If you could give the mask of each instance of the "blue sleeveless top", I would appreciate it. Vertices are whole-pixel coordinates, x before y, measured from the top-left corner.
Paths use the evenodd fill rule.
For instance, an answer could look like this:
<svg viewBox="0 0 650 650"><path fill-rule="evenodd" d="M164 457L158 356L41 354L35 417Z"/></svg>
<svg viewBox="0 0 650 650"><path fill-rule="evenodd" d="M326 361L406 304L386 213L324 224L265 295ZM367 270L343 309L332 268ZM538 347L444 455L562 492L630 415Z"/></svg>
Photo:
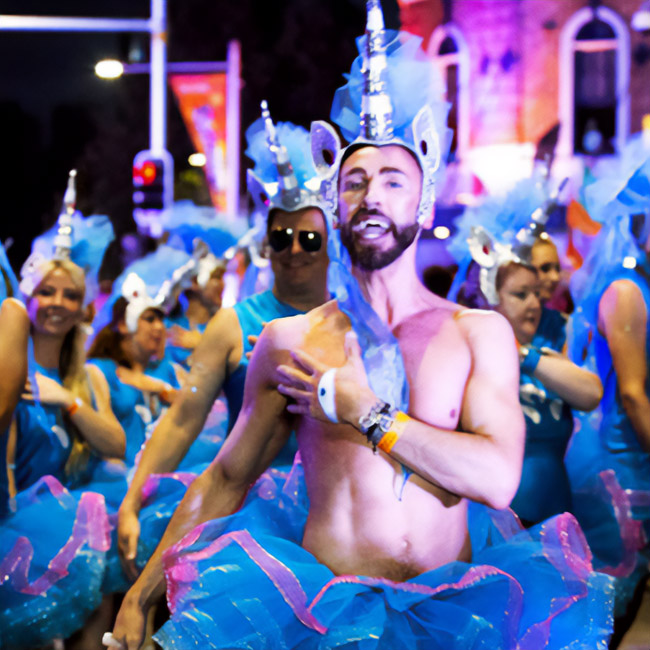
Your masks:
<svg viewBox="0 0 650 650"><path fill-rule="evenodd" d="M126 448L125 461L128 466L133 465L136 456L145 440L146 426L152 422L159 415L160 405L153 400L146 400L143 392L120 381L116 373L118 365L113 359L100 358L92 358L87 361L99 368L105 376L110 390L111 408L126 433ZM179 387L173 364L164 358L162 361L149 364L144 374L160 379L175 388Z"/></svg>
<svg viewBox="0 0 650 650"><path fill-rule="evenodd" d="M71 450L71 439L63 427L60 407L33 401L20 399L14 414L17 427L15 465L16 491L22 491L34 483L41 477L48 474L64 482L64 468ZM30 358L29 376L33 379L35 371L62 384L58 368L45 368Z"/></svg>
<svg viewBox="0 0 650 650"><path fill-rule="evenodd" d="M625 457L624 463L631 469L638 470L638 475L650 476L650 455L643 451L629 418L625 412L618 390L618 382L607 340L594 327L593 346L597 370L603 384L604 392L601 407L603 417L600 429L600 440L603 447L616 456ZM646 307L647 318L646 341L646 363L650 370L650 287L638 273L631 273L624 278L635 283L640 290ZM645 393L650 395L650 371L646 374ZM644 485L650 487L650 477Z"/></svg>
<svg viewBox="0 0 650 650"><path fill-rule="evenodd" d="M263 328L263 323L267 323L275 319L299 315L304 313L285 303L280 302L273 294L271 290L260 293L254 294L233 306L241 327L243 339L243 351L241 359L236 369L226 377L223 387L227 400L229 418L228 431L234 426L242 406L245 380L249 362L245 354L253 349L248 340L249 335L259 336ZM291 464L297 448L294 434L273 462L274 465L285 464Z"/></svg>
<svg viewBox="0 0 650 650"><path fill-rule="evenodd" d="M539 379L522 371L520 378L520 399L526 422L526 439L521 482L511 506L523 521L536 523L560 513L571 510L571 498L570 485L564 463L564 455L573 430L573 418L571 408L556 393L545 387ZM542 317L532 344L539 348L544 346L561 352L566 338L566 319L560 312L543 308Z"/></svg>

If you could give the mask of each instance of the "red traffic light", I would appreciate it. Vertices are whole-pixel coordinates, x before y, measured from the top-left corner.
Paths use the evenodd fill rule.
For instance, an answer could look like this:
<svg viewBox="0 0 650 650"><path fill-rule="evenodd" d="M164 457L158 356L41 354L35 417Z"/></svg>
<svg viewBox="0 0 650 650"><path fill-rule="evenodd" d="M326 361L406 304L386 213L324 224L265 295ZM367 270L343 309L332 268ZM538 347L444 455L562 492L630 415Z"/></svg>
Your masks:
<svg viewBox="0 0 650 650"><path fill-rule="evenodd" d="M161 184L163 171L162 165L159 161L146 160L139 165L133 165L133 179L134 185L141 186L151 186L157 182Z"/></svg>

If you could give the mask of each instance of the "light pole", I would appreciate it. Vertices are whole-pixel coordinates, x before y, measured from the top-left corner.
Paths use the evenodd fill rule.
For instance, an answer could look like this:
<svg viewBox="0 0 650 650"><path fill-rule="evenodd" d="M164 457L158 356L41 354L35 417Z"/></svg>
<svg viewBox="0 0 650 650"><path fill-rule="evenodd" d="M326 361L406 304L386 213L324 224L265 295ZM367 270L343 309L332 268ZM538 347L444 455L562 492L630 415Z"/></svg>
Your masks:
<svg viewBox="0 0 650 650"><path fill-rule="evenodd" d="M167 19L167 0L151 0L150 19L129 19L12 15L0 15L0 30L9 31L55 31L84 32L144 32L150 35L150 102L149 147L156 155L170 161L171 170L171 156L166 149L166 84L167 48L166 41ZM173 173L167 175L165 193L169 205L173 198Z"/></svg>

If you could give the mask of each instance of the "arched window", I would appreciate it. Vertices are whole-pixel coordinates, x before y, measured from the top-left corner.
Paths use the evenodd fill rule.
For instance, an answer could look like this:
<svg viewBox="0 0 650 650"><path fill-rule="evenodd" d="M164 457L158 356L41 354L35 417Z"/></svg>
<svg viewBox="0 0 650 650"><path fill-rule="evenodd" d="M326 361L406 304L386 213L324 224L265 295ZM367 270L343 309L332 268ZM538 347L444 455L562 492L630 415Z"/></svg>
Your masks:
<svg viewBox="0 0 650 650"><path fill-rule="evenodd" d="M622 147L629 135L629 96L630 50L629 33L623 20L610 9L600 6L595 9L584 8L574 14L563 28L560 38L560 78L559 101L561 130L560 134L559 153L566 155L581 154L596 155L611 154Z"/></svg>
<svg viewBox="0 0 650 650"><path fill-rule="evenodd" d="M450 22L436 28L430 38L427 50L428 55L434 59L439 66L443 80L446 85L446 99L451 103L448 120L448 125L454 133L450 151L450 159L462 158L468 147L469 139L469 57L467 44L459 29Z"/></svg>

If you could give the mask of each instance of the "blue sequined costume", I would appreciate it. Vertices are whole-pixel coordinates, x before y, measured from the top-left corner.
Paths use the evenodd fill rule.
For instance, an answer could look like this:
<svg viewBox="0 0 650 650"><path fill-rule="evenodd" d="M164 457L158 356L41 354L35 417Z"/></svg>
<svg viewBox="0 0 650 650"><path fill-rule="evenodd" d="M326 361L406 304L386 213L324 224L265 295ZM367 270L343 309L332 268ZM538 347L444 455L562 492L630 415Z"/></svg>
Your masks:
<svg viewBox="0 0 650 650"><path fill-rule="evenodd" d="M571 510L571 490L563 459L573 430L573 416L570 406L534 376L523 371L520 375L520 399L526 422L526 441L521 484L510 507L526 522L537 523L554 515ZM541 320L531 344L538 348L546 347L561 352L566 338L565 328L566 319L560 312L543 308Z"/></svg>

